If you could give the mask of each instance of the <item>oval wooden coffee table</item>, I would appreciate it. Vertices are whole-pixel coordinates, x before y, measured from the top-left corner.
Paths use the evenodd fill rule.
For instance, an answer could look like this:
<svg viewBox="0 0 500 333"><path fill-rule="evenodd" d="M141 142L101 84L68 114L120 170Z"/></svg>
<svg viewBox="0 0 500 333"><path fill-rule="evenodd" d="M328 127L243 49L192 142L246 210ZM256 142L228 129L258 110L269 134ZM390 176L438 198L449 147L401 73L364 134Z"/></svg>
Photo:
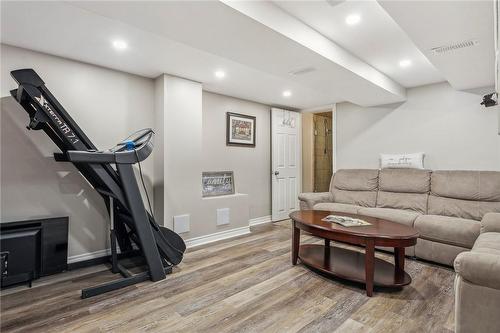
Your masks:
<svg viewBox="0 0 500 333"><path fill-rule="evenodd" d="M366 284L366 295L372 296L374 286L391 287L401 287L411 283L411 277L404 270L405 248L416 244L419 235L416 229L397 223L381 219L366 216L326 211L308 210L310 211L295 211L289 215L293 222L292 235L292 264L296 266L298 258L307 266L332 276ZM329 214L334 215L348 216L361 219L372 224L368 226L344 227L336 223L321 221ZM395 264L374 257L374 246L394 247ZM324 245L314 244L306 244L300 245L300 229L325 240ZM365 253L337 247L330 247L330 240L356 245L365 246Z"/></svg>

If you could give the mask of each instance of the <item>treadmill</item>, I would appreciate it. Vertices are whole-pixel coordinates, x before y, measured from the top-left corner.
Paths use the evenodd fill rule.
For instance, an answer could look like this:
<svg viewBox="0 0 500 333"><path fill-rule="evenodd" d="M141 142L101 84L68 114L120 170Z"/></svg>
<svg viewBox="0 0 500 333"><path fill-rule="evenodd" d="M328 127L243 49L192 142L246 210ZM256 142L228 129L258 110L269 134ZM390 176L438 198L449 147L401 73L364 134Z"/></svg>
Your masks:
<svg viewBox="0 0 500 333"><path fill-rule="evenodd" d="M17 89L10 91L12 95L28 114L30 119L27 130L43 130L59 148L61 152L53 154L56 161L73 163L82 175L103 198L110 216L111 272L122 274L120 279L82 290L81 298L87 298L147 280L156 281L162 280L172 271L172 267L182 261L186 245L180 236L171 230L157 224L152 214L145 208L132 165L137 163L142 177L142 171L140 163L152 153L154 132L150 129L144 129L136 132L109 150L98 150L64 108L46 87L44 82L33 69L12 70L11 75L18 85ZM119 247L122 257L139 252L144 259L147 270L135 275L118 262L117 247Z"/></svg>

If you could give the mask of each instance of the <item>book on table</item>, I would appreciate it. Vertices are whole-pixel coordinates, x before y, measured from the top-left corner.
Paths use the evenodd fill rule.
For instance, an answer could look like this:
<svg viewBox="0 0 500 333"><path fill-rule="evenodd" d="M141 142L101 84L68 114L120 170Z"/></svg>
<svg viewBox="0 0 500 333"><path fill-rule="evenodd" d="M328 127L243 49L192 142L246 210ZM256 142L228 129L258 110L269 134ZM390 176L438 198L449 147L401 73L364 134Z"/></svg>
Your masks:
<svg viewBox="0 0 500 333"><path fill-rule="evenodd" d="M321 220L327 222L336 223L345 227L363 226L367 226L372 224L363 220L351 217L346 216L330 215L329 215L324 218Z"/></svg>

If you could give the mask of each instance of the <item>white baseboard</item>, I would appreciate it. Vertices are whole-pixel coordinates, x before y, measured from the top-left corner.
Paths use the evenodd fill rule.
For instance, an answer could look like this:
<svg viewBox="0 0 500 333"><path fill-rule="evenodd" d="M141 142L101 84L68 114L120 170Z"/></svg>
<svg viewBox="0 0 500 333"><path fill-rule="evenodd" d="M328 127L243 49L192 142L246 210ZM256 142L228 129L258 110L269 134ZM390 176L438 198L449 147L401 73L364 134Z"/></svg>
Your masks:
<svg viewBox="0 0 500 333"><path fill-rule="evenodd" d="M267 223L271 223L272 222L271 217L271 215L266 215L268 216L257 217L259 218L254 218L249 220L249 226L254 226Z"/></svg>
<svg viewBox="0 0 500 333"><path fill-rule="evenodd" d="M243 235L249 234L250 232L249 226L244 226L246 227L242 227L223 231L211 234L193 238L185 240L187 248L190 248L218 241Z"/></svg>
<svg viewBox="0 0 500 333"><path fill-rule="evenodd" d="M83 261L88 260L94 259L111 255L111 249L110 248L92 252L86 253L72 256L68 257L67 263L70 264Z"/></svg>
<svg viewBox="0 0 500 333"><path fill-rule="evenodd" d="M189 248L206 244L222 240L247 234L251 233L248 227L272 222L271 219L271 215L251 219L249 221L249 226L232 229L219 232L189 239L185 240L186 246ZM74 263L78 262L102 257L107 256L111 254L111 249L105 249L98 251L76 255L68 257L68 264Z"/></svg>

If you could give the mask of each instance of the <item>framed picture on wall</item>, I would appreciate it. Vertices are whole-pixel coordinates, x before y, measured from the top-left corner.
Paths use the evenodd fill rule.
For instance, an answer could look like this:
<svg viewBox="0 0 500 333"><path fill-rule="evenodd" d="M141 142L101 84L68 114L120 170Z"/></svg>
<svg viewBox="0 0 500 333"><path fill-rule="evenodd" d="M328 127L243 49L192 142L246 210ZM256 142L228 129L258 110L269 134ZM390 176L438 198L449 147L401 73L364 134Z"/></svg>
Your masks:
<svg viewBox="0 0 500 333"><path fill-rule="evenodd" d="M219 172L202 172L202 197L220 196L225 195L230 195L235 193L234 179L234 175L232 171L223 171Z"/></svg>
<svg viewBox="0 0 500 333"><path fill-rule="evenodd" d="M231 146L240 146L255 147L256 143L256 117L252 116L244 115L235 113L227 112L226 115L226 145Z"/></svg>

